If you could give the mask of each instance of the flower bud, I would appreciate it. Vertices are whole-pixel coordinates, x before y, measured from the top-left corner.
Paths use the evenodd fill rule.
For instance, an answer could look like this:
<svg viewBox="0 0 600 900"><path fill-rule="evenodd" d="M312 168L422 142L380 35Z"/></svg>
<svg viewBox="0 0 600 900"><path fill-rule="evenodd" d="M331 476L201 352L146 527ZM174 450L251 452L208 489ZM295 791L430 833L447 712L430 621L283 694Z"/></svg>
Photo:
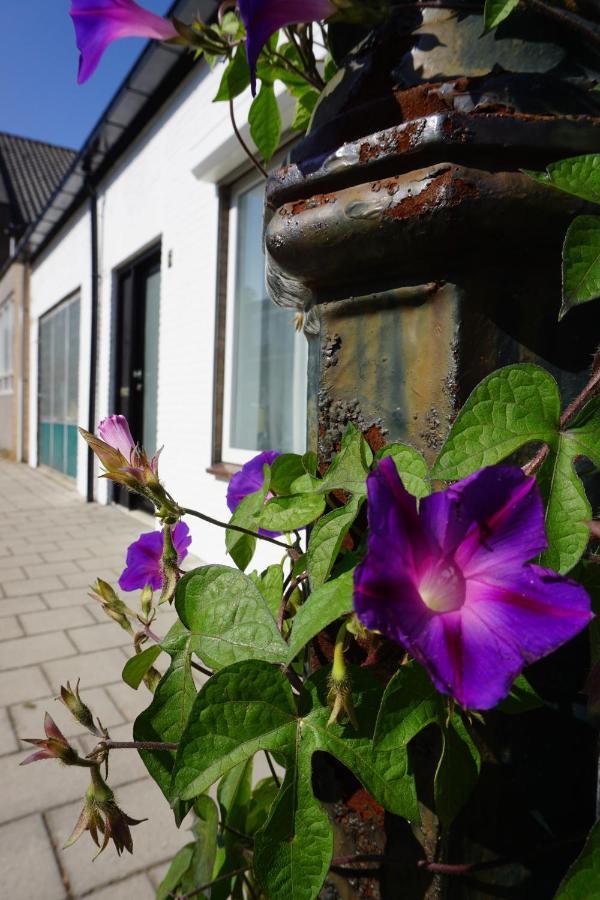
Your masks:
<svg viewBox="0 0 600 900"><path fill-rule="evenodd" d="M132 854L133 848L130 827L147 820L136 820L126 815L118 806L113 792L100 775L99 766L94 766L91 770L91 783L87 791L82 812L71 835L63 847L68 847L75 843L85 831L89 831L93 841L99 848L98 856L107 846L112 839L119 856L125 848ZM99 833L103 835L102 846L99 842Z"/></svg>
<svg viewBox="0 0 600 900"><path fill-rule="evenodd" d="M99 602L108 616L115 621L125 630L131 634L133 630L131 625L129 619L135 619L136 615L117 595L111 585L99 578L98 578L95 584L91 586L92 598Z"/></svg>
<svg viewBox="0 0 600 900"><path fill-rule="evenodd" d="M88 765L79 756L77 752L68 742L50 715L46 712L44 720L44 728L46 735L46 739L23 739L28 743L41 748L23 761L20 765L25 765L36 761L53 758L61 761L66 765Z"/></svg>
<svg viewBox="0 0 600 900"><path fill-rule="evenodd" d="M181 576L181 572L179 565L178 553L173 543L173 536L171 526L167 525L163 529L163 550L160 563L162 582L162 589L159 604L173 601L178 582Z"/></svg>
<svg viewBox="0 0 600 900"><path fill-rule="evenodd" d="M344 622L338 632L336 639L333 664L328 683L329 690L327 700L332 709L328 725L339 722L341 718L347 717L355 729L359 729L352 700L352 681L346 667L344 656L344 646L349 624Z"/></svg>
<svg viewBox="0 0 600 900"><path fill-rule="evenodd" d="M141 607L142 613L145 619L148 620L152 611L153 601L153 591L151 585L147 584L143 589L141 595Z"/></svg>
<svg viewBox="0 0 600 900"><path fill-rule="evenodd" d="M60 688L60 699L69 710L75 719L89 731L99 737L104 736L94 723L92 712L89 708L81 699L79 692L79 687L80 679L78 679L76 686L72 689L69 682Z"/></svg>

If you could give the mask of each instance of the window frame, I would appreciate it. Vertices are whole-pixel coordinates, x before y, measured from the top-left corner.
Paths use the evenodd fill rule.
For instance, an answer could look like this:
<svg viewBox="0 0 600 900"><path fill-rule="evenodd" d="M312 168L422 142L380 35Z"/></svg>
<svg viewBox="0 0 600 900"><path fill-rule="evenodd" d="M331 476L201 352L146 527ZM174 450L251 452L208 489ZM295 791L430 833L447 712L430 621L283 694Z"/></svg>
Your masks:
<svg viewBox="0 0 600 900"><path fill-rule="evenodd" d="M14 392L14 373L15 355L14 351L15 331L15 305L14 296L11 292L0 305L0 396L11 396ZM8 331L8 342L6 342L6 335Z"/></svg>
<svg viewBox="0 0 600 900"><path fill-rule="evenodd" d="M232 409L233 361L235 341L236 311L236 300L235 291L239 265L238 253L239 197L264 181L255 171L249 171L221 190L219 249L220 253L217 283L218 300L217 304L215 377L216 381L213 456L213 466L209 469L213 474L229 477L240 466L254 458L261 451L235 447L229 443ZM226 248L222 246L225 231ZM282 154L275 159L282 160Z"/></svg>

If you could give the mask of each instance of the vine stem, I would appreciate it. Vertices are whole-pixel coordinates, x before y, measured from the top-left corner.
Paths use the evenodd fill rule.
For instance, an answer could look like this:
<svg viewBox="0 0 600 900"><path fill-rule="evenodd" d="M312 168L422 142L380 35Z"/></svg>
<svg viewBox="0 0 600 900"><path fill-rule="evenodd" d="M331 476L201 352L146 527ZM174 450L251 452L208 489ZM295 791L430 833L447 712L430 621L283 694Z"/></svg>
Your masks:
<svg viewBox="0 0 600 900"><path fill-rule="evenodd" d="M190 660L191 667L197 670L208 677L212 676L213 672L192 660ZM146 634L151 640L160 645L162 640L162 639L149 629L150 628L146 625L144 629L144 634Z"/></svg>
<svg viewBox="0 0 600 900"><path fill-rule="evenodd" d="M270 771L277 788L278 790L281 786L281 782L276 772L270 753L266 750L263 750L264 754L266 758Z"/></svg>
<svg viewBox="0 0 600 900"><path fill-rule="evenodd" d="M582 390L566 408L561 416L558 428L563 429L576 414L578 414L585 405L593 396L600 386L600 366L593 373L590 379L586 385ZM537 472L546 458L549 452L548 445L544 445L529 462L523 466L523 472L527 475L532 475Z"/></svg>
<svg viewBox="0 0 600 900"><path fill-rule="evenodd" d="M138 741L122 742L110 740L105 740L100 742L88 756L91 757L103 750L124 749L147 750L172 750L174 751L178 749L178 743L147 741Z"/></svg>
<svg viewBox="0 0 600 900"><path fill-rule="evenodd" d="M266 170L259 161L258 161L245 142L236 123L234 110L233 99L229 99L229 110L231 123L236 137L246 155L253 165L266 180L268 178L268 174Z"/></svg>
<svg viewBox="0 0 600 900"><path fill-rule="evenodd" d="M300 585L307 580L309 576L307 570L299 575L290 582L283 595L279 610L277 621L277 626L280 632L282 631L286 608L291 596Z"/></svg>
<svg viewBox="0 0 600 900"><path fill-rule="evenodd" d="M220 876L184 895L169 894L169 897L174 897L178 900L186 900L199 894L210 888L214 885L228 879L233 878L239 875L243 875L251 868L250 864L237 869Z"/></svg>
<svg viewBox="0 0 600 900"><path fill-rule="evenodd" d="M295 548L281 541L263 534L247 529L243 527L223 522L191 508L182 508L183 513L187 514L200 519L218 527L229 530L248 535L275 545L284 549L292 556L292 551L295 552Z"/></svg>

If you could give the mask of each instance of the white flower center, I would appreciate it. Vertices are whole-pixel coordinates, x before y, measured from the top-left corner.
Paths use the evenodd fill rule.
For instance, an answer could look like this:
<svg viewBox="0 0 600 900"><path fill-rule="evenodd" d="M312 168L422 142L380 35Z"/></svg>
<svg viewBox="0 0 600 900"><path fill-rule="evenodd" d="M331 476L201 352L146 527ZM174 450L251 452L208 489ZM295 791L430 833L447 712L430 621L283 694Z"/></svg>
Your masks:
<svg viewBox="0 0 600 900"><path fill-rule="evenodd" d="M465 598L465 581L461 571L452 560L444 559L431 566L420 582L419 591L423 602L432 610L436 612L450 612L461 607Z"/></svg>

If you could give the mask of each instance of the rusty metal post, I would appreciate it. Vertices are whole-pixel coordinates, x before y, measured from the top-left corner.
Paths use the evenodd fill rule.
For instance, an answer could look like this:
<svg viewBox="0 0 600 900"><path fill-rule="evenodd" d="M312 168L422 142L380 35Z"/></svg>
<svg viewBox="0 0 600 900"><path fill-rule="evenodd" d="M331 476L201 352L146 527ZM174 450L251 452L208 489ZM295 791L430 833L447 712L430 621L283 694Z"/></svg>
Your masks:
<svg viewBox="0 0 600 900"><path fill-rule="evenodd" d="M560 303L560 250L565 231L574 215L588 210L584 202L534 183L522 169L540 169L553 160L600 150L600 95L590 89L600 78L600 57L560 29L532 16L514 15L494 33L482 38L483 20L470 4L461 9L406 10L360 45L320 102L307 138L292 153L291 162L272 176L267 189L266 240L269 285L274 301L303 310L311 348L309 413L311 446L326 464L350 420L366 434L374 449L391 440L408 440L430 457L439 449L454 415L479 379L503 364L531 360L549 368L568 400L581 383L598 341L598 301L557 320ZM421 830L380 815L360 791L336 807L342 853L387 845L387 853L406 864L385 866L380 883L381 896L415 898L513 896L549 897L576 848L568 844L575 822L583 833L593 815L595 764L593 735L572 716L566 721L546 709L507 723L505 716L487 731L483 783L449 837L441 841L435 817L426 804ZM460 882L424 877L413 864L422 855L433 859L480 860L506 855L508 866ZM559 708L583 671L580 647L541 669ZM560 846L551 858L529 859L521 851L547 839L551 832ZM376 896L378 883L361 879L340 891L344 895ZM435 747L418 748L424 771L430 769ZM488 894L485 882L504 886L507 892ZM561 754L570 754L568 767L561 765Z"/></svg>

